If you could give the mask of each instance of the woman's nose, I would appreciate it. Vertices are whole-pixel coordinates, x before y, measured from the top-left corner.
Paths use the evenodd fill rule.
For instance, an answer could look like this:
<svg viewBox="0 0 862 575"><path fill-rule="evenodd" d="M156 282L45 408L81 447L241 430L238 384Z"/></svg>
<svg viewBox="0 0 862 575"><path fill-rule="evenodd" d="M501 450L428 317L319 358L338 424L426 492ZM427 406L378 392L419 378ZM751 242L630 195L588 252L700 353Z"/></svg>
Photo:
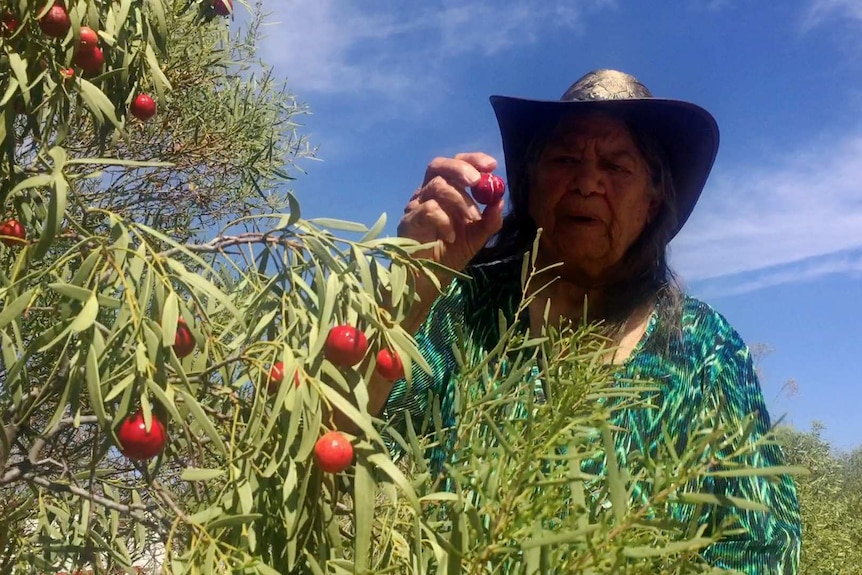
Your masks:
<svg viewBox="0 0 862 575"><path fill-rule="evenodd" d="M590 161L581 161L574 170L571 184L573 189L585 197L594 194L605 194L605 183L601 172L596 164Z"/></svg>

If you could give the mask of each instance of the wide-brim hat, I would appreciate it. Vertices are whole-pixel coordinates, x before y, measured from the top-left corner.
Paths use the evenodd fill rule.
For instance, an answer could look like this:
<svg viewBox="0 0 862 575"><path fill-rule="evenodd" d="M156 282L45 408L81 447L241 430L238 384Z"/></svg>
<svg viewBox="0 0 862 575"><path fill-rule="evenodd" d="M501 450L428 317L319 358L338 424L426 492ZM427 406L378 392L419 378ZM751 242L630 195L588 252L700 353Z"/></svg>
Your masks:
<svg viewBox="0 0 862 575"><path fill-rule="evenodd" d="M719 129L713 116L703 108L686 101L653 97L650 91L636 77L614 70L597 70L587 74L575 82L559 100L536 100L495 95L490 98L500 128L510 193L514 203L524 205L526 165L528 150L538 135L545 133L564 116L574 112L603 112L619 118L655 139L663 148L676 192L676 226L671 235L676 235L690 215L701 194L713 165L719 146Z"/></svg>

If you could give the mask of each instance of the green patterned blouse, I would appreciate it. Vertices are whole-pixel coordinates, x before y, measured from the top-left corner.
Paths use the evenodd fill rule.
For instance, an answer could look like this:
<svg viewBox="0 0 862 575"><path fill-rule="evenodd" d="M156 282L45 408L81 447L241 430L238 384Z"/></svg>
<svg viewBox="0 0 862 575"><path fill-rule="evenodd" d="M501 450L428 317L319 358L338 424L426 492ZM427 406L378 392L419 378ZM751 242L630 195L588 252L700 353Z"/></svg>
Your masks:
<svg viewBox="0 0 862 575"><path fill-rule="evenodd" d="M661 439L663 422L677 438L686 438L690 425L711 408L717 409L722 422L737 429L746 415L758 413L752 438L762 436L771 426L748 347L724 318L705 303L685 296L681 318L682 335L655 345L670 326L661 325L655 310L650 317L646 332L618 373L619 378L659 381L662 395L658 409L618 411L617 421L611 422L629 431L623 436L617 435L617 447L624 459L626 450L650 453ZM403 379L395 385L386 404L385 415L397 426L403 426L405 409L410 412L413 421L421 421L429 407L429 394L439 398L444 426L453 425L457 364L450 344L459 332L485 350L497 343L497 312L502 309L510 323L521 297L520 259L472 268L470 281L456 280L434 304L428 317L416 336L420 350L432 368L431 377L417 368L410 393ZM776 481L753 476L729 481L714 480L709 490L764 503L771 513L735 510L748 534L732 536L708 547L703 554L711 565L754 575L774 574L797 575L801 526L795 484L790 476L782 476ZM777 466L785 463L779 446L767 443L746 464L750 466ZM724 512L727 508L712 510L713 516Z"/></svg>

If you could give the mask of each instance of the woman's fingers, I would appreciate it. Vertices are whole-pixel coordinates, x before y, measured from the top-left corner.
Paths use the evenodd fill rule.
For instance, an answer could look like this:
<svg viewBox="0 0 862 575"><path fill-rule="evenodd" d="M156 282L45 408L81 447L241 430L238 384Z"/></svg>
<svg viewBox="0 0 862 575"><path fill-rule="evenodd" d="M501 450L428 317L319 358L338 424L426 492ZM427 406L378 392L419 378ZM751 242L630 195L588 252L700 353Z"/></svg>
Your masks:
<svg viewBox="0 0 862 575"><path fill-rule="evenodd" d="M453 158L437 157L429 163L422 186L414 193L404 209L404 215L398 227L398 234L425 243L441 240L445 244L434 250L433 257L445 265L461 270L491 236L499 230L502 220L502 201L488 206L482 212L468 191L469 187L478 183L482 172L491 172L498 165L494 158L484 153L474 152L459 154Z"/></svg>
<svg viewBox="0 0 862 575"><path fill-rule="evenodd" d="M466 188L477 183L481 172L490 172L497 168L497 162L493 157L481 152L459 153L454 158L442 157L437 157L430 162L426 170L423 186L436 177L442 177L455 187Z"/></svg>
<svg viewBox="0 0 862 575"><path fill-rule="evenodd" d="M453 243L457 240L455 227L448 212L441 207L439 203L432 199L425 201L411 201L399 225L399 235L409 237L423 243L430 242L440 239L448 243Z"/></svg>

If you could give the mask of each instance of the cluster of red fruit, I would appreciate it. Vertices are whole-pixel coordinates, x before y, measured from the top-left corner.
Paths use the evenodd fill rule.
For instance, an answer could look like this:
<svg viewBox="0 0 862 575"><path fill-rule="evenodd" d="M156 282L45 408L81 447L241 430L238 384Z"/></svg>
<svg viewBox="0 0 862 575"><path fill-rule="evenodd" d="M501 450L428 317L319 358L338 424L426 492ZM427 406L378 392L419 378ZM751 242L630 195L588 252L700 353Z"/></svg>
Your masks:
<svg viewBox="0 0 862 575"><path fill-rule="evenodd" d="M154 413L149 431L145 427L142 413L138 411L125 419L117 431L121 452L132 460L147 460L159 454L169 439L164 425ZM339 325L331 328L324 346L324 356L337 367L353 367L362 361L368 350L368 339L362 331L352 325ZM353 448L349 440L339 431L329 431L317 440L314 450L315 460L323 472L338 473L349 467L353 460ZM404 376L403 364L398 354L388 349L381 349L377 355L376 371L391 382ZM192 353L196 346L196 341L186 321L179 317L173 350L180 360ZM266 386L269 394L276 393L284 378L284 363L279 361L271 366ZM300 386L300 376L297 370L292 376L295 387Z"/></svg>
<svg viewBox="0 0 862 575"><path fill-rule="evenodd" d="M337 325L329 331L324 347L324 357L338 367L348 368L358 365L365 356L369 347L366 335L356 327L349 325ZM354 452L350 441L339 431L329 431L315 442L314 453L316 464L325 472L338 473L349 467L353 460ZM403 364L397 353L385 348L378 351L375 371L391 382L404 376ZM284 363L279 361L271 367L267 383L267 390L271 395L277 392L284 377ZM296 388L301 384L298 370L293 376L293 381Z"/></svg>
<svg viewBox="0 0 862 575"><path fill-rule="evenodd" d="M105 60L104 54L99 44L99 37L97 32L88 26L81 26L79 30L72 62L87 75L95 75L101 73ZM39 21L39 25L45 35L52 38L65 39L71 27L71 22L67 11L61 2L56 2ZM139 94L132 102L129 108L131 115L145 122L156 114L156 103L149 94ZM4 19L4 29L16 29L18 24L11 13L7 13L12 23ZM67 80L73 78L75 74L74 67L60 70L61 76Z"/></svg>

